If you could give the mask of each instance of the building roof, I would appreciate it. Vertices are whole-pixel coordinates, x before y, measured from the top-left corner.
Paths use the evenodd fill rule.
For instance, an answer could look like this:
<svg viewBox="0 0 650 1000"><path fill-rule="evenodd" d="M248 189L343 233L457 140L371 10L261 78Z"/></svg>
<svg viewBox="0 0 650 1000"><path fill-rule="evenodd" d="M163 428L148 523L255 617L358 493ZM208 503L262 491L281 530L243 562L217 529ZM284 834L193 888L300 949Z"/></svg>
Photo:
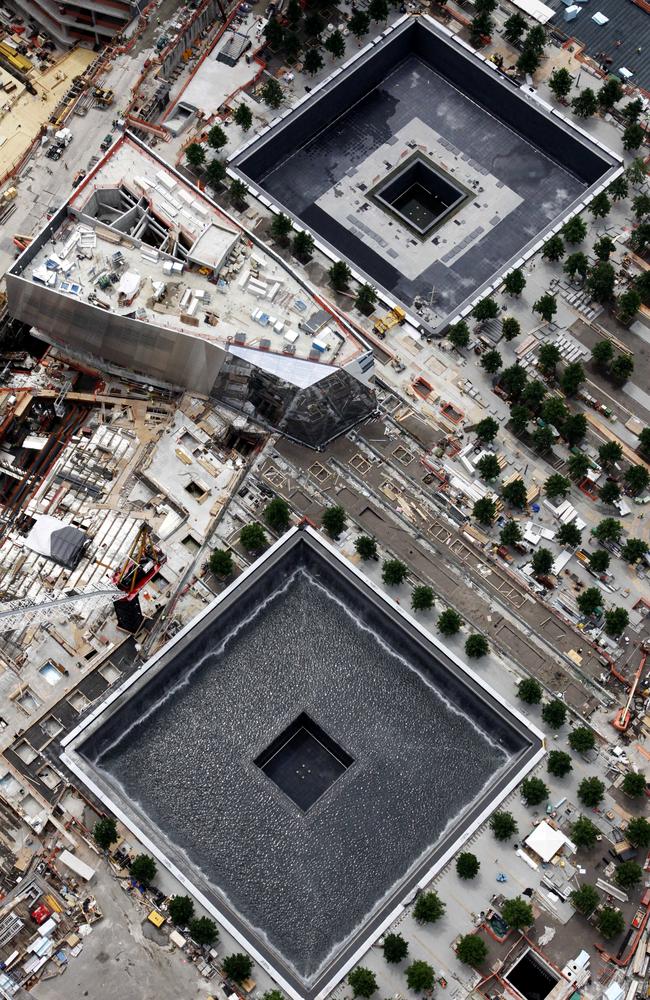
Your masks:
<svg viewBox="0 0 650 1000"><path fill-rule="evenodd" d="M591 0L580 5L581 9L576 19L568 24L564 19L565 5L562 0L547 0L556 12L553 23L566 35L574 38L584 45L586 53L596 61L607 66L610 73L619 74L622 67L633 73L630 82L643 89L650 90L650 15L631 0ZM604 14L608 19L607 23L600 25L591 19L597 13ZM598 57L601 53L613 61L605 63L604 59Z"/></svg>
<svg viewBox="0 0 650 1000"><path fill-rule="evenodd" d="M551 826L548 822L544 820L537 826L525 841L526 846L540 857L543 862L548 862L566 845L573 849L573 846L567 837L560 831Z"/></svg>

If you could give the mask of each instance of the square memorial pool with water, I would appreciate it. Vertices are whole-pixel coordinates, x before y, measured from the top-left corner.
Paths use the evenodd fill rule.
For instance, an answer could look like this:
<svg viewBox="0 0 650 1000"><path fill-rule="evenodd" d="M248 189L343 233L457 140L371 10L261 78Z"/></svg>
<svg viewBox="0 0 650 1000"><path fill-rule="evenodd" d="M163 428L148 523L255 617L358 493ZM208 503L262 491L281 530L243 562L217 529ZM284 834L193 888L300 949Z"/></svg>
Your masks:
<svg viewBox="0 0 650 1000"><path fill-rule="evenodd" d="M208 610L74 732L66 743L65 760L93 792L147 839L160 860L182 876L294 997L316 998L341 975L354 952L377 931L412 887L438 864L538 758L542 751L539 735L312 531L294 529Z"/></svg>

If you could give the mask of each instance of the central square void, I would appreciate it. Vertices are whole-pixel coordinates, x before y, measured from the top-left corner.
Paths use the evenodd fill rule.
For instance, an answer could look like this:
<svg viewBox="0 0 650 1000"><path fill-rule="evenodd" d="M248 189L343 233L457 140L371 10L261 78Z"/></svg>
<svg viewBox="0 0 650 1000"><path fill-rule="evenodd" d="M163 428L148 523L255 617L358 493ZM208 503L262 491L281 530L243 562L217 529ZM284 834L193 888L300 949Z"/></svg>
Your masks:
<svg viewBox="0 0 650 1000"><path fill-rule="evenodd" d="M461 187L455 185L430 163L420 155L416 155L397 171L379 184L373 191L375 199L394 213L402 222L421 236L425 236L452 213L459 208L467 196Z"/></svg>
<svg viewBox="0 0 650 1000"><path fill-rule="evenodd" d="M303 712L256 758L255 763L303 812L307 812L353 763L353 758L328 735L310 716Z"/></svg>

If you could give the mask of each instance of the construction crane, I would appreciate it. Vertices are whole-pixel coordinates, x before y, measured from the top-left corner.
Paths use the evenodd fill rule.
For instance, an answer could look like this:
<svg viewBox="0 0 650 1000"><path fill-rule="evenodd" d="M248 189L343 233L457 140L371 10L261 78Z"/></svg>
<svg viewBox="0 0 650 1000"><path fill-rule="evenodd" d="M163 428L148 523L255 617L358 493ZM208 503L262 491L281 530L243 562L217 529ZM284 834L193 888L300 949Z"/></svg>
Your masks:
<svg viewBox="0 0 650 1000"><path fill-rule="evenodd" d="M152 530L147 524L143 524L137 534L125 561L113 576L113 583L125 595L124 600L130 601L135 599L142 588L154 577L166 560L165 556L154 543Z"/></svg>
<svg viewBox="0 0 650 1000"><path fill-rule="evenodd" d="M611 723L616 730L623 733L627 731L631 721L631 706L640 680L645 667L646 660L648 655L646 647L643 645L640 663L631 685L629 694L625 706L618 711Z"/></svg>

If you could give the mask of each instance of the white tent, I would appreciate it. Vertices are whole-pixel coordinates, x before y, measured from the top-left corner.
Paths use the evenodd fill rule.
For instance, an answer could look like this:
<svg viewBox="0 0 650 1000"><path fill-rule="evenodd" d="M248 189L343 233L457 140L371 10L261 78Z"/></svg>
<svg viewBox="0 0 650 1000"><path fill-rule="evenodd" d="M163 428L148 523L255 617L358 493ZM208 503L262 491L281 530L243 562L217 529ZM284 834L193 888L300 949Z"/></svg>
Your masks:
<svg viewBox="0 0 650 1000"><path fill-rule="evenodd" d="M575 847L563 833L553 827L546 821L541 821L525 841L526 846L544 862L549 862L566 845L571 853L575 852Z"/></svg>

